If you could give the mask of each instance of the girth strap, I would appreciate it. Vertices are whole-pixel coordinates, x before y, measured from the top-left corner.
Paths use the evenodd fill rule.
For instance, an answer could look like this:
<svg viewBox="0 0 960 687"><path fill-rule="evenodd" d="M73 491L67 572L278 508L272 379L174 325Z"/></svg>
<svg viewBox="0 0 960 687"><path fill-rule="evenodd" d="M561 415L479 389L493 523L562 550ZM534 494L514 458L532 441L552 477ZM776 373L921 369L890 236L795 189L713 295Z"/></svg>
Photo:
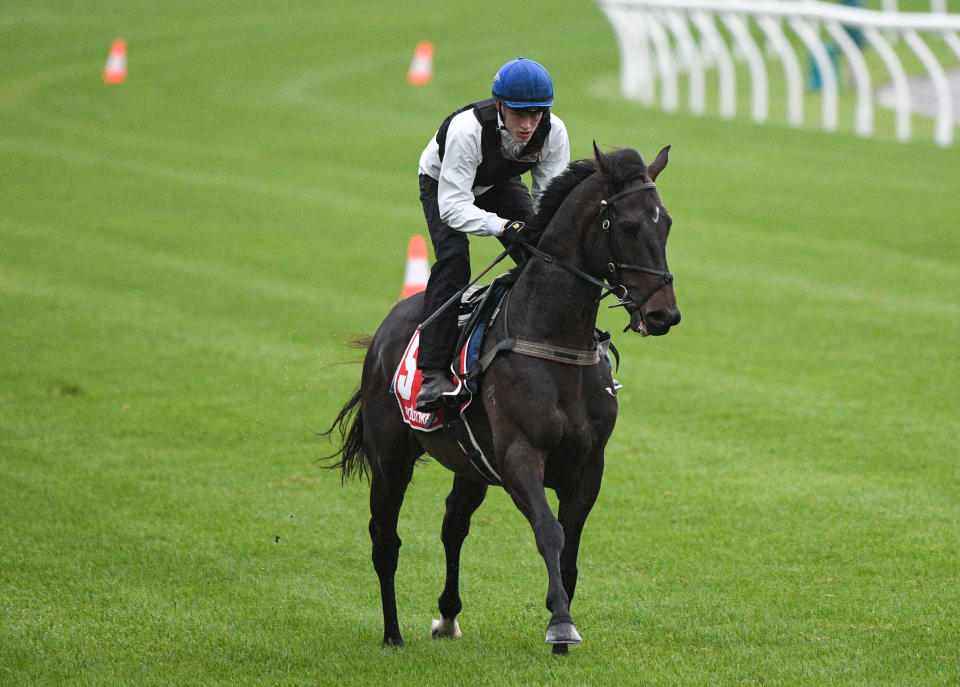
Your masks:
<svg viewBox="0 0 960 687"><path fill-rule="evenodd" d="M503 351L510 351L524 355L572 365L587 366L596 364L600 360L599 352L596 348L585 351L561 347L519 339L507 338L499 342L480 359L479 372L485 371L496 355Z"/></svg>
<svg viewBox="0 0 960 687"><path fill-rule="evenodd" d="M584 351L554 346L547 344L517 339L513 339L512 351L525 355L575 365L587 366L595 364L599 361L599 353L596 348Z"/></svg>

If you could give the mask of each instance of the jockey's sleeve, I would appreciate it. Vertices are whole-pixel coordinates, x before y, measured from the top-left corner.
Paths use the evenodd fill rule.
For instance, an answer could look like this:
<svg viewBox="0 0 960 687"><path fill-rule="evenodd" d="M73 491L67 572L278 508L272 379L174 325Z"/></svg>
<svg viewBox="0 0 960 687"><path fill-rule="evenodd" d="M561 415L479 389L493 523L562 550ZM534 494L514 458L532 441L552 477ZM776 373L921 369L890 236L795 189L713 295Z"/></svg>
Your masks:
<svg viewBox="0 0 960 687"><path fill-rule="evenodd" d="M502 223L495 214L484 211L475 205L475 197L490 187L473 187L476 172L482 161L481 126L472 112L468 110L453 118L447 131L446 146L438 180L438 202L441 219L453 229L466 233L488 235L487 224Z"/></svg>

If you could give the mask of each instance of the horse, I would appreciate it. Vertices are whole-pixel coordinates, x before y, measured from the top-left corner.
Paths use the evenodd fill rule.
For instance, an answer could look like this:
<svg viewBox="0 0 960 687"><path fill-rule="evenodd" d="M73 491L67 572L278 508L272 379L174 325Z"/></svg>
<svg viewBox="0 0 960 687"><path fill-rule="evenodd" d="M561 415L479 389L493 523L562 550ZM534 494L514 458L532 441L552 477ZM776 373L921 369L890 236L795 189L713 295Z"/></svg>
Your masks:
<svg viewBox="0 0 960 687"><path fill-rule="evenodd" d="M606 444L613 431L619 407L609 358L597 354L596 321L601 297L612 294L629 315L628 329L641 335L662 336L681 320L664 250L672 222L654 182L667 164L669 145L648 166L637 151L626 147L604 154L593 144L593 157L575 161L549 183L530 228L541 236L523 265L487 333L481 352L494 356L479 381L479 394L463 413L501 485L530 524L547 572L546 607L550 613L545 640L559 656L582 640L569 610L578 579L577 559L582 530L600 490ZM394 580L401 543L397 530L400 509L415 465L426 453L454 473L442 522L441 539L446 558L446 581L438 602L441 619L430 628L432 638L462 637L457 617L463 607L459 592L460 553L473 514L482 503L493 480L483 477L468 460L452 426L429 432L413 430L403 420L390 390L393 375L423 315L423 293L401 300L384 319L373 337L367 340L360 385L325 434L339 427L340 447L324 467L340 469L343 482L354 475L368 478L373 565L380 582L385 646L405 646L399 627ZM534 348L512 350L502 343L522 336ZM555 516L546 499L545 488L555 490L559 510Z"/></svg>

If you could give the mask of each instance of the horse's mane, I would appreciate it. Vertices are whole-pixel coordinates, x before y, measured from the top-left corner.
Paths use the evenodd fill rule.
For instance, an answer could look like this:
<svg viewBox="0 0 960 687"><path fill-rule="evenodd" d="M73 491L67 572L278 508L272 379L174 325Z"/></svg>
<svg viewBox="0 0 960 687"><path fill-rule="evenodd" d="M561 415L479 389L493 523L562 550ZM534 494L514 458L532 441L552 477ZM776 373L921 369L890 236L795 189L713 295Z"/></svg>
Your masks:
<svg viewBox="0 0 960 687"><path fill-rule="evenodd" d="M595 172L597 168L595 160L591 158L571 162L563 172L552 179L539 200L538 209L536 214L532 221L532 229L537 232L542 232L552 219L560 205L570 192L585 179Z"/></svg>
<svg viewBox="0 0 960 687"><path fill-rule="evenodd" d="M566 197L583 181L597 171L597 162L593 157L571 162L563 172L552 179L539 201L538 210L531 223L534 231L543 232ZM647 167L637 150L623 147L605 156L613 173L610 180L608 192L617 192L628 182L641 177L646 173Z"/></svg>

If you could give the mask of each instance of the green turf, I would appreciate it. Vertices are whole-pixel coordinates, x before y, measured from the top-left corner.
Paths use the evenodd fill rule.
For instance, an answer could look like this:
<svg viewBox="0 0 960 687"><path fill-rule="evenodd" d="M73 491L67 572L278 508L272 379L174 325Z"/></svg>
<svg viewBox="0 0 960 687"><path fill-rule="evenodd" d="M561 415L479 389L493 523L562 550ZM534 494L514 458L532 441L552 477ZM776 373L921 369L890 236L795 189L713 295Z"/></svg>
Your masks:
<svg viewBox="0 0 960 687"><path fill-rule="evenodd" d="M590 2L501 6L399 0L393 3L15 3L0 20L0 541L0 684L620 685L949 685L958 682L960 495L960 233L960 146L940 150L919 135L910 145L818 131L815 117L805 130L664 113L620 100L615 37L600 10ZM664 339L614 338L622 354L620 412L601 496L585 531L574 615L586 642L558 662L543 643L545 576L529 528L504 494L495 489L477 515L463 555L463 641L437 644L426 637L444 574L438 528L450 475L433 463L418 470L402 515L399 605L406 650L383 651L377 582L369 561L365 486L322 471L314 461L331 447L313 433L326 428L359 379L358 353L345 344L374 328L399 296L408 237L424 231L414 172L421 147L450 109L484 95L495 68L520 53L550 67L577 158L599 144L636 146L648 159L669 142L672 161L657 183L675 221L669 254L684 322ZM420 89L403 79L415 44L424 37L435 41L436 79ZM110 41L128 40L130 77L123 86L105 86L100 78ZM472 241L479 267L497 253L491 242ZM601 325L622 330L623 311L603 311Z"/></svg>

